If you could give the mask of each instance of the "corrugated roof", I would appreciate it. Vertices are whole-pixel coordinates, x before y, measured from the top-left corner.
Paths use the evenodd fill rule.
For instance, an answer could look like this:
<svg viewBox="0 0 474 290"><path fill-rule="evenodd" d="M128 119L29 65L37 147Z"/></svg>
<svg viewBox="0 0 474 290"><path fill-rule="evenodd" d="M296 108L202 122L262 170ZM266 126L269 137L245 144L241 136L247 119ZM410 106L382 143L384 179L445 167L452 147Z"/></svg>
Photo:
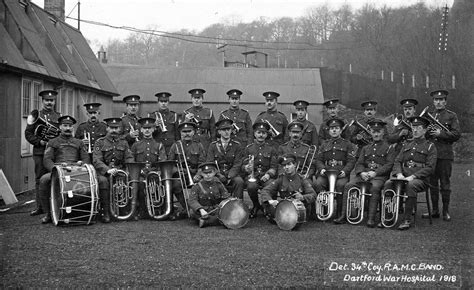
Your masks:
<svg viewBox="0 0 474 290"><path fill-rule="evenodd" d="M59 80L77 84L99 90L107 94L117 95L117 91L110 80L81 33L67 24L59 20L54 23L50 20L51 15L33 3L29 2L26 9L16 0L4 0L7 16L12 18L10 23L15 23L23 38L24 44L29 46L40 63L36 66L26 59L18 48L2 22L0 22L0 34L1 38L0 51L0 57L7 65L21 69L40 73Z"/></svg>
<svg viewBox="0 0 474 290"><path fill-rule="evenodd" d="M240 89L244 93L240 102L261 103L263 99L262 92L273 91L280 92L279 103L292 103L297 99L303 99L313 104L323 104L323 93L319 69L283 69L214 67L192 68L166 67L162 68L138 66L108 64L103 66L121 95L138 94L146 101L156 101L154 94L161 91L169 91L173 96L173 102L189 102L188 90L199 87L206 90L205 98L207 102L227 102L227 91L234 88Z"/></svg>

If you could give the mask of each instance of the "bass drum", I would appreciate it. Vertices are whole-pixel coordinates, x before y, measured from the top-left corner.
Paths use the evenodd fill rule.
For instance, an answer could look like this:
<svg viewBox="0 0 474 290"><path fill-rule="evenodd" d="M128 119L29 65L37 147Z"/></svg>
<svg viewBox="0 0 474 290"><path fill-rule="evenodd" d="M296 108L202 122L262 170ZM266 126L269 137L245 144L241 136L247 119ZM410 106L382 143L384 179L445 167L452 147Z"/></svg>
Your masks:
<svg viewBox="0 0 474 290"><path fill-rule="evenodd" d="M52 217L54 225L66 224L77 225L87 225L93 223L98 212L98 184L96 176L96 172L93 166L89 164L81 166L70 165L65 167L61 166L54 166L51 175L51 199L50 197Z"/></svg>
<svg viewBox="0 0 474 290"><path fill-rule="evenodd" d="M227 228L231 229L235 229L243 227L246 225L249 219L249 210L246 204L240 199L233 197L224 200L219 203L218 207L219 209L218 214L218 218Z"/></svg>
<svg viewBox="0 0 474 290"><path fill-rule="evenodd" d="M296 199L286 199L280 201L277 206L275 212L275 221L280 229L289 231L299 226L306 221L306 209L303 203Z"/></svg>

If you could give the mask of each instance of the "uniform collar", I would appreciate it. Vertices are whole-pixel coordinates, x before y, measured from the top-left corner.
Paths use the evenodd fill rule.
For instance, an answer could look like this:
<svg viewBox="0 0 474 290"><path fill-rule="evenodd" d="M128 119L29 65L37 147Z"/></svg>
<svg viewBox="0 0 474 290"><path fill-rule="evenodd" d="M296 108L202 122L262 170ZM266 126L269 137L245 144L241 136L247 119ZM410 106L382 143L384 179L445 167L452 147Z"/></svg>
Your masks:
<svg viewBox="0 0 474 290"><path fill-rule="evenodd" d="M165 114L169 112L169 108L165 108L167 109L159 109L158 112L162 113L166 113Z"/></svg>
<svg viewBox="0 0 474 290"><path fill-rule="evenodd" d="M98 124L100 121L98 119L94 122L93 123L90 119L86 122L89 124Z"/></svg>
<svg viewBox="0 0 474 290"><path fill-rule="evenodd" d="M193 106L192 108L196 110L200 110L204 107L202 105L200 106Z"/></svg>
<svg viewBox="0 0 474 290"><path fill-rule="evenodd" d="M289 142L289 144L293 147L297 147L301 145L301 140L295 140L291 139Z"/></svg>
<svg viewBox="0 0 474 290"><path fill-rule="evenodd" d="M117 142L115 141L119 140L120 136L117 136L117 138L113 138L111 135L107 134L106 137L106 139L110 140L108 141Z"/></svg>
<svg viewBox="0 0 474 290"><path fill-rule="evenodd" d="M277 108L275 108L271 110L269 109L267 109L267 113L273 114L277 112Z"/></svg>
<svg viewBox="0 0 474 290"><path fill-rule="evenodd" d="M229 109L229 111L236 112L240 110L240 108L239 107L235 108L234 108L230 106Z"/></svg>
<svg viewBox="0 0 474 290"><path fill-rule="evenodd" d="M70 139L74 136L73 135L67 136L62 133L60 133L61 138L66 139Z"/></svg>

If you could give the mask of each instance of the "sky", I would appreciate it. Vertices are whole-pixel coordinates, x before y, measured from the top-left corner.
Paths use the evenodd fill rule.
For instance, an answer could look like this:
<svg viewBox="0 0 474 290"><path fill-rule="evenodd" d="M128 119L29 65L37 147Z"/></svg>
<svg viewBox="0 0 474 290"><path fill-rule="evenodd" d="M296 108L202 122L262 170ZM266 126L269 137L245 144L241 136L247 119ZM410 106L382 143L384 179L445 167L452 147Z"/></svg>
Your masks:
<svg viewBox="0 0 474 290"><path fill-rule="evenodd" d="M115 26L124 26L142 29L152 28L158 30L172 32L183 29L199 32L208 26L215 23L222 23L233 24L241 22L250 22L263 16L270 19L285 17L297 18L304 15L308 8L317 6L327 3L332 9L347 3L355 9L362 7L365 3L371 3L378 7L384 5L393 7L406 6L422 2L431 7L451 6L453 0L312 0L80 0L80 13L81 19L94 21L109 24ZM125 30L116 29L89 24L81 23L81 31L86 38L91 41L92 48L96 51L98 45L105 44L111 39L125 39L130 32ZM78 18L77 0L65 0L65 10L66 16ZM66 19L67 23L77 28L77 20ZM31 0L39 6L44 8L44 0Z"/></svg>

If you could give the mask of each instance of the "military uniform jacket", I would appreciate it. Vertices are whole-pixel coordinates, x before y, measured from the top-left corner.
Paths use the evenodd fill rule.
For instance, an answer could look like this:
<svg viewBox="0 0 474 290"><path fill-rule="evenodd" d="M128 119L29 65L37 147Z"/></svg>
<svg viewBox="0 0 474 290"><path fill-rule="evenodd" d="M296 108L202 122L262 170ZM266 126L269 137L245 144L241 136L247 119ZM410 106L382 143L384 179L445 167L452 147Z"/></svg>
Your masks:
<svg viewBox="0 0 474 290"><path fill-rule="evenodd" d="M231 139L225 149L223 145L221 140L215 141L211 143L207 154L206 161L211 162L217 161L221 174L231 179L235 177L239 174L241 168L242 160L242 149L239 143Z"/></svg>
<svg viewBox="0 0 474 290"><path fill-rule="evenodd" d="M179 123L178 117L176 112L168 110L161 110L151 113L149 117L156 118L158 114L157 113L161 113L163 120L167 130L164 133L158 125L154 132L153 136L157 142L161 142L165 147L169 149L175 141L179 139L179 133L177 128Z"/></svg>
<svg viewBox="0 0 474 290"><path fill-rule="evenodd" d="M244 170L244 166L248 164L249 159L249 155L254 155L254 174L257 179L268 173L271 178L276 177L278 167L277 152L274 147L264 141L262 144L255 142L246 146L243 152L243 158L245 158L243 162L242 169L243 172L247 172Z"/></svg>
<svg viewBox="0 0 474 290"><path fill-rule="evenodd" d="M92 149L94 145L96 140L100 138L105 136L107 133L106 129L108 125L104 122L92 122L88 121L80 124L77 128L75 134L75 138L80 139L80 140L84 139L84 133L90 133L91 145Z"/></svg>
<svg viewBox="0 0 474 290"><path fill-rule="evenodd" d="M273 139L271 140L275 140L278 144L282 144L284 139L287 135L287 131L288 121L287 117L281 112L277 110L272 111L266 110L268 111L261 112L257 117L255 121L256 122L262 122L262 120L267 120L277 131L281 133L280 135L275 138L271 137L269 137ZM270 132L268 136L271 136Z"/></svg>
<svg viewBox="0 0 474 290"><path fill-rule="evenodd" d="M398 153L401 148L406 142L407 139L412 139L413 137L412 132L413 131L409 130L409 134L404 136L400 136L400 132L404 129L408 129L402 124L398 124L400 125L395 126L390 133L386 134L386 138L389 143L392 144L396 144L395 151ZM403 117L403 120L406 121L406 117Z"/></svg>
<svg viewBox="0 0 474 290"><path fill-rule="evenodd" d="M452 144L458 140L461 136L460 131L460 127L458 119L457 114L447 109L442 110L433 112L430 114L442 124L450 130L450 132L446 132L445 130L441 130L441 134L437 137L430 137L429 140L433 142L437 149L438 159L444 159L453 160L454 156Z"/></svg>
<svg viewBox="0 0 474 290"><path fill-rule="evenodd" d="M147 139L143 139L133 144L131 150L133 155L136 162L143 162L151 164L155 162L162 161L167 159L165 149L162 143L155 141L152 137Z"/></svg>
<svg viewBox="0 0 474 290"><path fill-rule="evenodd" d="M81 140L77 139L73 137L67 137L61 134L61 135L49 141L46 148L43 159L43 163L45 168L50 172L56 163L74 163L78 161L82 161L84 163L90 163L89 155L86 151Z"/></svg>
<svg viewBox="0 0 474 290"><path fill-rule="evenodd" d="M196 212L202 208L208 211L212 210L217 207L221 201L230 197L230 195L224 185L216 178L212 179L214 180L208 181L202 180L198 183L194 185L191 189L188 201L189 206L192 210Z"/></svg>
<svg viewBox="0 0 474 290"><path fill-rule="evenodd" d="M393 176L401 172L406 177L413 175L417 178L424 179L430 176L434 171L436 166L437 152L435 145L424 138L420 139L415 139L405 144L395 159L393 170Z"/></svg>
<svg viewBox="0 0 474 290"><path fill-rule="evenodd" d="M296 142L292 141L289 141L278 147L278 156L283 156L284 154L291 153L295 155L297 159L296 162L297 166L303 166L304 160L308 151L310 146L300 141ZM308 177L314 176L315 171L315 164L314 159L308 173ZM279 164L278 169L278 174L284 174L283 166Z"/></svg>
<svg viewBox="0 0 474 290"><path fill-rule="evenodd" d="M323 120L323 122L320 127L319 132L318 145L320 145L326 140L331 139L331 137L329 133L329 128L326 123L328 120L333 119L335 119L331 117ZM348 122L344 119L342 119L344 122L344 127L342 132L341 135L342 138L347 139L350 137L350 133L347 127Z"/></svg>
<svg viewBox="0 0 474 290"><path fill-rule="evenodd" d="M324 169L334 169L345 172L348 177L355 164L355 149L353 144L347 140L340 137L339 138L331 139L324 141L322 145L319 147L316 162L316 167L318 172Z"/></svg>
<svg viewBox="0 0 474 290"><path fill-rule="evenodd" d="M236 132L234 139L239 142L240 142L242 146L246 146L247 144L251 143L253 139L253 135L252 122L249 114L247 110L241 109L236 109L230 108L220 113L219 120L224 119L223 115L232 120L239 128L239 132Z"/></svg>
<svg viewBox="0 0 474 290"><path fill-rule="evenodd" d="M25 138L29 143L33 145L33 155L43 155L46 147L40 144L41 138L33 133L39 125L38 122L31 125L27 125L24 132ZM53 125L59 128L58 123L58 118L62 115L55 111L48 111L43 109L39 111L39 116Z"/></svg>
<svg viewBox="0 0 474 290"><path fill-rule="evenodd" d="M188 142L179 140L172 145L168 154L168 159L177 161L182 160L184 167L184 159L182 153L181 146L178 146L181 142L186 156L186 161L189 167L190 172L193 176L197 173L198 169L198 165L206 161L206 153L204 148L202 144L198 142L193 140ZM180 156L178 159L178 155Z"/></svg>
<svg viewBox="0 0 474 290"><path fill-rule="evenodd" d="M357 140L357 136L359 133L366 137L365 138L365 139L370 140L372 139L370 135L368 135L359 127L355 125L352 125L350 129L351 130L350 135L350 141L355 144L362 145L364 144L360 141L362 140ZM375 117L369 118L364 115L364 116L356 120L366 128L369 128L368 123L369 122L375 119Z"/></svg>
<svg viewBox="0 0 474 290"><path fill-rule="evenodd" d="M305 203L311 203L315 202L316 197L316 193L308 179L304 179L297 174L290 176L285 174L280 176L262 189L260 198L262 203L271 200L290 198L295 192L299 192L303 195Z"/></svg>
<svg viewBox="0 0 474 290"><path fill-rule="evenodd" d="M187 109L186 111L195 115L193 116L200 121L198 127L194 136L194 140L199 142L203 142L203 144L209 144L210 140L216 136L215 122L215 118L211 109L203 106L197 107L194 106Z"/></svg>
<svg viewBox="0 0 474 290"><path fill-rule="evenodd" d="M134 130L138 130L139 133L140 131L141 126L138 122L138 116L134 115L127 114L122 117L122 136L128 143L130 148L135 141L136 143L136 139L130 136L131 127L132 125ZM141 138L141 132L138 137Z"/></svg>
<svg viewBox="0 0 474 290"><path fill-rule="evenodd" d="M305 119L306 120L295 120L303 124L302 138L302 142L306 144L311 146L312 145L318 146L318 140L319 138L317 130L314 124L310 121ZM289 131L288 134L288 141L289 139Z"/></svg>
<svg viewBox="0 0 474 290"><path fill-rule="evenodd" d="M94 147L93 158L93 164L98 174L105 175L109 169L114 168L122 169L125 167L125 163L134 162L134 159L127 142L123 139L119 137L116 139L114 139L110 136L106 136L97 140Z"/></svg>
<svg viewBox="0 0 474 290"><path fill-rule="evenodd" d="M362 172L366 172L373 171L376 173L376 177L384 177L388 178L392 169L395 157L395 153L394 146L389 145L386 141L380 140L382 141L374 142L363 147L360 154L355 166L355 174L358 175Z"/></svg>

